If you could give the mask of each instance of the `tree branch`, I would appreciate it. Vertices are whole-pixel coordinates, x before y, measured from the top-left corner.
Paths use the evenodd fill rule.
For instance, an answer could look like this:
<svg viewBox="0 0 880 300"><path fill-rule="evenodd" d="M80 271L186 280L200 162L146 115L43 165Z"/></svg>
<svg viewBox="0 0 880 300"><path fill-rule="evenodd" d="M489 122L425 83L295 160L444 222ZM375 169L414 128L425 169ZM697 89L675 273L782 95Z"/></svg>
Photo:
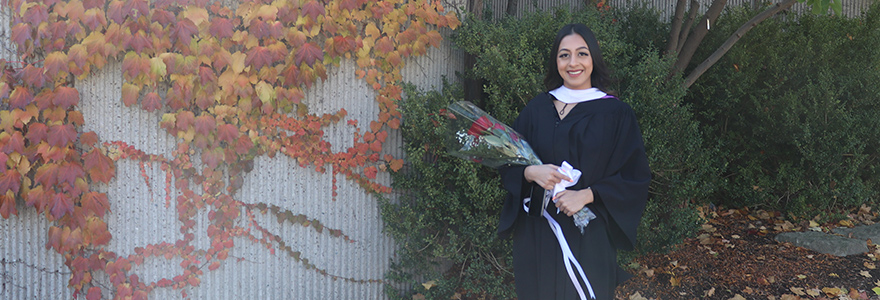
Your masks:
<svg viewBox="0 0 880 300"><path fill-rule="evenodd" d="M684 85L686 88L691 86L694 82L723 56L739 40L749 31L763 21L794 5L797 0L786 0L770 7L757 15L744 24L736 31L713 53L690 73L685 80Z"/></svg>
<svg viewBox="0 0 880 300"><path fill-rule="evenodd" d="M683 17L685 9L685 5L687 5L687 0L677 0L671 26L670 36L667 42L667 46L666 53L671 53L678 48L678 41L680 32L682 27Z"/></svg>
<svg viewBox="0 0 880 300"><path fill-rule="evenodd" d="M675 50L676 54L681 52L683 46L688 37L690 32L697 13L699 11L700 3L696 0L691 1L690 9L687 20L685 24L681 29L681 33L677 42L677 47Z"/></svg>
<svg viewBox="0 0 880 300"><path fill-rule="evenodd" d="M708 31L708 24L714 23L714 22L720 14L724 7L726 6L727 0L714 0L704 16L697 25L691 37L688 38L685 43L680 52L677 60L673 67L673 74L683 71L689 63L698 47L701 43ZM703 26L703 24L707 24L707 26Z"/></svg>

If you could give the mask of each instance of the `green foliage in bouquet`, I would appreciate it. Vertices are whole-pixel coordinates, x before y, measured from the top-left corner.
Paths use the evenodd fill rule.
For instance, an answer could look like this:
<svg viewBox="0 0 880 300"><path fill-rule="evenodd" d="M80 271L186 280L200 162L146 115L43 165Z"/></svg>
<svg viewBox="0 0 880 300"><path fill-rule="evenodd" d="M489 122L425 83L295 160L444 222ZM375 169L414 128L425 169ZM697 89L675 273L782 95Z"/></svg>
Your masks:
<svg viewBox="0 0 880 300"><path fill-rule="evenodd" d="M749 206L785 210L793 217L813 217L823 211L839 211L877 203L880 147L880 84L880 21L880 3L875 3L863 16L856 18L836 16L794 15L768 20L754 29L731 49L729 53L695 84L687 100L702 112L698 118L708 135L722 145L722 158L728 162L727 182L715 197L730 206ZM707 37L709 43L719 44L753 13L747 8L738 8L728 12ZM702 58L710 53L696 53Z"/></svg>
<svg viewBox="0 0 880 300"><path fill-rule="evenodd" d="M561 10L551 13L534 13L517 20L505 19L494 21L468 19L455 33L453 39L457 46L477 57L476 65L466 76L485 81L484 99L461 99L459 86L446 86L443 92L419 92L410 87L405 90L407 96L399 105L405 119L401 126L408 163L401 172L392 174L396 191L406 191L395 201L387 200L383 207L383 218L389 231L403 248L389 276L389 296L410 299L417 293L429 299L449 299L457 293L463 298L507 299L515 297L514 292L509 240L499 240L495 234L501 202L505 194L495 170L476 163L450 156L442 146L445 119L439 111L451 102L462 100L472 101L499 120L510 125L529 99L543 90L545 57L557 30L567 23L579 22L591 27L603 47L603 54L619 80L613 87L622 100L630 104L638 115L654 177L650 197L640 230L639 251L662 251L695 231L698 223L696 206L704 203L717 184L714 179L721 171L712 159L715 149L704 145L700 131L688 107L681 102L685 93L678 78L665 78L672 61L660 59L658 50L642 38L651 31L632 32L631 28L646 24L659 24L657 14L644 9L627 12L603 12L590 9L573 13ZM403 295L396 287L412 288L411 294Z"/></svg>

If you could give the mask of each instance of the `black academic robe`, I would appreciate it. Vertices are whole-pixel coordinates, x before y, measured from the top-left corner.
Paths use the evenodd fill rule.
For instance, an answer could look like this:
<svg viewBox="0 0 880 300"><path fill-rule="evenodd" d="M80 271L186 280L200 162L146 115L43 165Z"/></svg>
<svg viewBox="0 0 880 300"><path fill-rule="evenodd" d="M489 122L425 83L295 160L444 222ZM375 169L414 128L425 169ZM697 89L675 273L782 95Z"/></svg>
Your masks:
<svg viewBox="0 0 880 300"><path fill-rule="evenodd" d="M615 98L599 99L576 104L564 119L560 119L550 93L542 93L530 101L513 124L513 128L522 134L543 162L558 165L565 161L583 172L578 182L567 189L578 190L590 187L594 194L594 202L587 205L597 216L581 233L570 216L558 212L551 202L547 212L559 223L572 251L584 270L599 300L613 299L616 286L631 276L617 265L616 250L632 250L636 242L636 230L646 203L651 176L640 131L633 111L629 105ZM527 182L523 175L524 166L510 166L500 169L503 186L508 192L501 213L498 232L503 237L513 234L513 252L516 289L519 300L578 299L578 295L567 273L559 244L544 217L530 217L523 209L522 199L534 195L539 198L544 192L537 184ZM585 295L590 295L584 286Z"/></svg>

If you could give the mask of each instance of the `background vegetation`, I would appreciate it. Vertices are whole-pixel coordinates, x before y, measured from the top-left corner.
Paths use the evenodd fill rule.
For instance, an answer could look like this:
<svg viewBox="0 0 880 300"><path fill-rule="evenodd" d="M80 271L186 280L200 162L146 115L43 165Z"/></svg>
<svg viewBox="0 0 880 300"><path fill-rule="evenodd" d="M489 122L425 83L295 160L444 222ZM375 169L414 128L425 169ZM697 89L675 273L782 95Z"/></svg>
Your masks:
<svg viewBox="0 0 880 300"><path fill-rule="evenodd" d="M840 216L858 205L877 203L878 147L880 143L880 85L880 52L872 50L880 48L880 5L876 4L861 18L784 14L766 21L737 43L728 54L688 89L680 76L669 76L675 57L661 55L670 26L649 9L538 13L516 20L504 18L496 21L469 18L453 37L457 46L478 59L466 77L483 81L483 97L471 100L504 122L511 122L525 103L542 90L545 56L557 29L569 22L583 22L594 30L618 82L612 88L636 110L645 139L654 178L636 252L622 255L621 264L638 253L667 250L691 234L699 221L698 207L716 205L782 210L795 219L820 215ZM402 129L410 164L394 175L396 185L408 192L397 203L385 202L383 209L389 230L403 244L403 252L389 279L414 287L413 294L431 299L469 298L504 299L514 297L509 242L497 238L494 232L503 193L495 171L448 155L436 141L442 140L444 120L437 113L449 103L462 99L459 86L447 86L442 93L406 90L407 97L400 103L404 118ZM700 62L754 14L766 8L728 8L707 36L703 50L696 53L693 61ZM392 288L392 296L402 296Z"/></svg>
<svg viewBox="0 0 880 300"><path fill-rule="evenodd" d="M880 45L880 12L876 3L860 18L807 15L772 19L757 27L700 79L690 90L685 100L695 108L702 128L710 138L721 145L719 154L729 167L723 175L726 183L711 197L713 201L733 206L746 206L786 210L792 218L813 217L820 211L831 211L832 217L858 205L876 203L878 192L878 145L880 141L880 85L880 52L876 51ZM751 13L746 7L729 11L717 24L718 31L707 38L709 43L721 43L725 32L730 32Z"/></svg>
<svg viewBox="0 0 880 300"><path fill-rule="evenodd" d="M698 222L695 204L704 203L715 186L711 178L720 172L710 160L715 150L704 143L698 125L688 107L682 103L685 91L679 78L666 79L672 62L661 58L657 49L641 37L653 33L630 29L663 27L656 14L640 8L630 14L591 10L572 13L565 11L532 14L521 19L482 20L471 18L457 30L453 39L457 45L478 58L475 66L466 76L485 81L483 99L470 99L504 122L510 123L529 100L541 90L547 51L558 28L567 23L582 22L591 27L601 42L603 53L619 80L613 87L623 100L632 105L639 117L654 175L649 204L642 224L639 248L643 251L657 251L674 244L693 231ZM499 240L495 233L503 192L495 171L467 161L448 156L439 141L443 139L444 119L437 113L448 104L461 99L459 87L447 86L442 93L406 90L407 98L399 105L404 117L401 127L409 160L403 171L393 174L396 187L408 192L396 203L386 202L382 210L387 229L403 245L401 260L389 277L395 281L407 283L430 299L447 299L454 296L506 299L513 296L509 241ZM396 296L400 293L392 289L389 294Z"/></svg>

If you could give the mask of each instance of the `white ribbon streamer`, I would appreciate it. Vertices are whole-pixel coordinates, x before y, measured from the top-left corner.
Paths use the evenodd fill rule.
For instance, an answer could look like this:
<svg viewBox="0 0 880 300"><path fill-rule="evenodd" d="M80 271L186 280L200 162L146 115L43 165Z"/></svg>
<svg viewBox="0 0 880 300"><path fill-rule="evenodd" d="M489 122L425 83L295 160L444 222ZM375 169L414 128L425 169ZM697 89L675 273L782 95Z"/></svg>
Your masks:
<svg viewBox="0 0 880 300"><path fill-rule="evenodd" d="M571 266L573 264L577 269L579 274L587 287L591 299L596 299L593 289L588 279L579 263L571 251L567 241L564 236L561 227L549 214L546 210L543 213L543 217L547 220L560 246L563 256L563 260L568 274L579 295L581 300L585 300L587 299L579 282ZM524 198L523 203L524 211L528 212L529 210L528 204L531 200L531 198Z"/></svg>

